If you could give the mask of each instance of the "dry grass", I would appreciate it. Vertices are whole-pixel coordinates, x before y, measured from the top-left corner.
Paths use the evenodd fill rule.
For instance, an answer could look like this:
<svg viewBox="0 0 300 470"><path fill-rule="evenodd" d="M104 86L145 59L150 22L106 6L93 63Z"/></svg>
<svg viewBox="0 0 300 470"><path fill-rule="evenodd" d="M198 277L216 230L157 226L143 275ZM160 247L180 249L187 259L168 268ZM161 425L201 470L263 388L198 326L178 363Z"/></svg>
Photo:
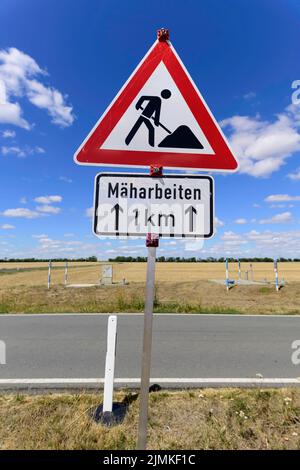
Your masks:
<svg viewBox="0 0 300 470"><path fill-rule="evenodd" d="M274 286L236 286L227 293L225 287L205 281L189 282L165 282L157 283L155 307L155 312L204 313L231 313L272 314L295 314L300 313L300 283L292 282L277 293ZM112 312L142 312L144 308L144 293L145 283L131 283L127 286L121 286L81 288L66 288L62 286L55 286L49 290L44 286L33 287L27 286L20 286L12 288L0 288L0 313L28 313L93 312L97 313Z"/></svg>
<svg viewBox="0 0 300 470"><path fill-rule="evenodd" d="M300 449L300 389L256 390L245 390L229 389L213 390L200 390L151 393L150 399L149 436L148 449ZM36 396L24 395L4 395L0 397L0 449L135 449L138 417L138 400L132 403L123 424L110 428L95 424L90 417L90 413L102 400L101 394L87 394L83 393L78 395L64 394L40 395ZM126 392L118 392L115 398L118 402L124 398Z"/></svg>

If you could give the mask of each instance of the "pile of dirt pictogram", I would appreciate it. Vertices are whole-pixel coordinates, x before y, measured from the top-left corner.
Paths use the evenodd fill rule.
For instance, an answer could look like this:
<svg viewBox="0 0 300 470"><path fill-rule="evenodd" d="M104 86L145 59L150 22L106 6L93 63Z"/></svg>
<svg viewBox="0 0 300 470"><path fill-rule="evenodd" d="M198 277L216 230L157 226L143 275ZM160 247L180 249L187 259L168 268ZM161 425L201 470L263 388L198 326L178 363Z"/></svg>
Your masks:
<svg viewBox="0 0 300 470"><path fill-rule="evenodd" d="M158 145L158 147L178 148L197 149L203 149L204 147L196 137L189 127L185 125L180 125L174 132L163 139Z"/></svg>

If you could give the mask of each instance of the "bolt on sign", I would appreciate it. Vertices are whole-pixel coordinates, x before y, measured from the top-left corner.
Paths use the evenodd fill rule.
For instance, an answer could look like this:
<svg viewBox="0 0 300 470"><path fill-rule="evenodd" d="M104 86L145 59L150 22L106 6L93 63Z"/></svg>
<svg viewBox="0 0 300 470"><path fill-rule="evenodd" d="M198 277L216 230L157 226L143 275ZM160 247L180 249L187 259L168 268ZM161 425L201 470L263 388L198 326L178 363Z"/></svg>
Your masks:
<svg viewBox="0 0 300 470"><path fill-rule="evenodd" d="M144 174L133 174L103 173L97 175L95 181L94 226L94 233L99 236L103 235L110 236L145 236L149 233L156 234L164 238L172 237L181 238L210 238L213 234L214 207L213 198L214 181L212 177L206 176L167 175L160 178L154 178Z"/></svg>

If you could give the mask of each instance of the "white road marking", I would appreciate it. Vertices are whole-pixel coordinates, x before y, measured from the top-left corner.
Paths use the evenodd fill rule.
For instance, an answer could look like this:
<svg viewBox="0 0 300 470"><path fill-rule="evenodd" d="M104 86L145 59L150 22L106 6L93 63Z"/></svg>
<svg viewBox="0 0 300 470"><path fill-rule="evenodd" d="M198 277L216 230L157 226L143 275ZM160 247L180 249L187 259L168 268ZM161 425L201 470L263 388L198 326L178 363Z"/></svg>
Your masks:
<svg viewBox="0 0 300 470"><path fill-rule="evenodd" d="M205 314L200 312L198 313L154 313L154 316L169 316L182 317L180 316L188 317L186 316L197 317L199 316L204 317L229 317L233 318L240 317L253 317L257 318L266 317L271 319L278 318L299 318L300 314L235 314L217 313ZM0 321L2 317L47 317L82 316L97 316L97 317L113 315L124 316L143 316L143 313L115 312L109 313L45 313L29 314L25 313L11 314L0 314Z"/></svg>
<svg viewBox="0 0 300 470"><path fill-rule="evenodd" d="M296 378L150 378L151 383L168 384L216 384L267 384L271 385L282 384L296 384L300 385L300 377ZM104 384L104 378L16 378L14 379L10 378L8 379L0 379L0 385L29 385L66 384ZM140 378L116 378L114 381L115 384L140 384Z"/></svg>

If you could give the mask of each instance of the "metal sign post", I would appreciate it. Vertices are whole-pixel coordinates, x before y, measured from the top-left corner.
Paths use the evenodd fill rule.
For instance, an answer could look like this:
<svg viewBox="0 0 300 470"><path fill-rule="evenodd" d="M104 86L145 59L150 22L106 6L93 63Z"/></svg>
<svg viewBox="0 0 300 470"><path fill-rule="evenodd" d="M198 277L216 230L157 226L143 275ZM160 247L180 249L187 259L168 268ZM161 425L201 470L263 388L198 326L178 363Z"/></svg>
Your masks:
<svg viewBox="0 0 300 470"><path fill-rule="evenodd" d="M141 372L140 406L138 435L137 450L146 450L147 440L148 408L151 364L152 335L153 323L153 310L155 294L155 274L156 252L159 242L159 236L154 234L148 233L146 240L146 246L148 251L147 262L146 288L145 297L144 323L142 365ZM155 165L150 165L150 177L162 177L162 167Z"/></svg>
<svg viewBox="0 0 300 470"><path fill-rule="evenodd" d="M155 272L156 248L158 245L158 238L151 238L154 236L150 234L147 238L148 253L147 264L146 292L145 299L144 323L143 342L142 366L141 377L140 402L139 424L138 433L138 437L137 450L146 450L147 434L148 410L149 392L150 380L151 358L152 336L153 314L153 310L155 291Z"/></svg>

